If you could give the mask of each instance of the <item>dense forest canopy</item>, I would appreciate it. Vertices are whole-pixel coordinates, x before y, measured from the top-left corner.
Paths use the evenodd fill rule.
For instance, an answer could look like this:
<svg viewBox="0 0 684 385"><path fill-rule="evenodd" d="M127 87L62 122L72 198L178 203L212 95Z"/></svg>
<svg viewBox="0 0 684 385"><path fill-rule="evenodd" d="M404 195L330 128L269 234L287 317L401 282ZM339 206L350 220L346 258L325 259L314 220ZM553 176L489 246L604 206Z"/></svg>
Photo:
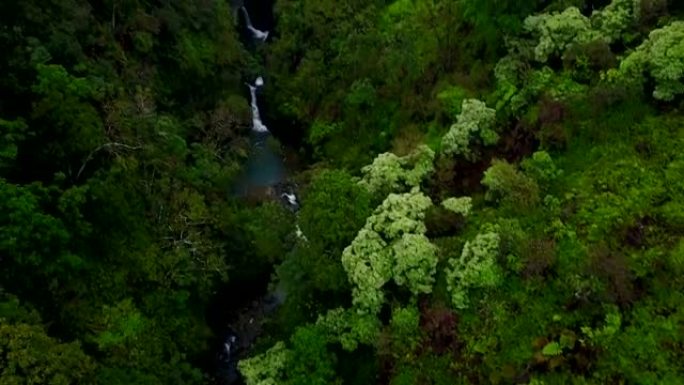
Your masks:
<svg viewBox="0 0 684 385"><path fill-rule="evenodd" d="M236 382L216 367L216 351L228 350L246 385L345 384L437 385L457 384L684 384L684 40L684 3L673 0L294 0L237 1L50 0L0 1L0 310L0 384L223 384ZM280 195L281 185L243 196L234 192L255 145L298 160L284 183L296 189ZM256 145L251 132L257 90L272 137ZM222 342L233 332L242 342L236 352ZM264 293L272 292L277 304L263 304ZM270 34L253 40L256 27Z"/></svg>

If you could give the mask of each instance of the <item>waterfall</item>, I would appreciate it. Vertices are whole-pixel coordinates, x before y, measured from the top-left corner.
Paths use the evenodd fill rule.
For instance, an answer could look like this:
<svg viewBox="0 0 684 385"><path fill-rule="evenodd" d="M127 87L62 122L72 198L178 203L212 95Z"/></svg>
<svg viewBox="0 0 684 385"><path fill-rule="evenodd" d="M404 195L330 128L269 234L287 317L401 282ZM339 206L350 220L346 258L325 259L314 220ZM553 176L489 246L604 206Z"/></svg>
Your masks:
<svg viewBox="0 0 684 385"><path fill-rule="evenodd" d="M252 127L254 131L259 132L268 132L268 128L263 123L260 117L259 109L257 103L256 91L259 87L263 86L264 82L262 77L258 77L255 81L255 85L247 84L248 88L249 86L251 97L251 105L253 126Z"/></svg>
<svg viewBox="0 0 684 385"><path fill-rule="evenodd" d="M268 38L269 32L270 31L265 31L265 32L257 29L252 25L250 17L245 7L243 6L242 5L241 9L244 15L246 23L247 28L251 31L254 38L259 40L263 42Z"/></svg>
<svg viewBox="0 0 684 385"><path fill-rule="evenodd" d="M289 204L294 207L298 207L299 205L295 194L291 193L283 193L282 192L281 197L286 199Z"/></svg>
<svg viewBox="0 0 684 385"><path fill-rule="evenodd" d="M263 86L264 84L263 78L260 76L255 80L254 85L248 84L247 85L250 89L253 126L254 131L263 133L268 132L268 128L262 122L257 102L256 92L258 88ZM254 38L262 41L263 42L267 39L269 32L256 29L252 24L250 17L245 7L243 5L241 8L245 18L247 28L251 31Z"/></svg>

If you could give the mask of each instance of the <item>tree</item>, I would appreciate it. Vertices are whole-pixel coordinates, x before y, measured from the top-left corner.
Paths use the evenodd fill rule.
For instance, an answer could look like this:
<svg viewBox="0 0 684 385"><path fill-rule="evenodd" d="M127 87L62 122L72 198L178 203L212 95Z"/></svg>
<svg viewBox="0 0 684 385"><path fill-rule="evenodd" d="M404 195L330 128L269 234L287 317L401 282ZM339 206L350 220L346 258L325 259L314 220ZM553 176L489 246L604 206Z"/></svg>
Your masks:
<svg viewBox="0 0 684 385"><path fill-rule="evenodd" d="M522 22L524 18L533 12L540 6L542 2L536 1L488 0L481 1L475 0L464 0L459 3L462 10L462 19L466 22L474 27L473 29L476 33L475 41L485 45L485 48L490 52L496 52L497 48L501 47L504 37L518 33L522 28Z"/></svg>
<svg viewBox="0 0 684 385"><path fill-rule="evenodd" d="M477 288L490 288L498 286L503 278L503 274L496 261L499 251L500 236L493 231L487 231L479 234L471 241L466 242L459 258L450 258L447 273L447 283L453 305L460 309L465 309L470 305L469 290Z"/></svg>
<svg viewBox="0 0 684 385"><path fill-rule="evenodd" d="M442 201L441 205L446 209L452 212L463 215L465 217L469 215L472 208L472 197L461 197L457 198L453 197Z"/></svg>
<svg viewBox="0 0 684 385"><path fill-rule="evenodd" d="M596 361L596 373L606 378L618 373L626 381L647 384L678 383L684 375L684 370L676 363L681 357L682 353L677 347L683 339L676 325L680 325L684 320L684 314L678 306L683 298L681 293L659 294L657 300L650 298L642 301L629 311L619 312L617 308L607 307L604 321L593 327L585 326L580 329L586 335L585 344L599 351L602 358Z"/></svg>
<svg viewBox="0 0 684 385"><path fill-rule="evenodd" d="M532 154L532 157L526 159L520 164L525 173L534 179L540 187L547 189L551 186L552 182L558 178L562 173L562 171L558 169L550 155L545 151L538 151Z"/></svg>
<svg viewBox="0 0 684 385"><path fill-rule="evenodd" d="M238 367L244 378L247 385L276 385L284 383L284 372L291 358L292 352L288 350L283 342L279 341L264 353L247 359L240 360Z"/></svg>
<svg viewBox="0 0 684 385"><path fill-rule="evenodd" d="M609 42L620 41L624 33L631 27L635 26L636 22L639 18L639 14L641 10L641 0L612 0L610 4L600 10L594 11L591 16L592 27L599 32L600 36Z"/></svg>
<svg viewBox="0 0 684 385"><path fill-rule="evenodd" d="M414 188L411 192L402 194L390 194L367 220L364 229L370 230L379 234L383 240L390 242L397 239L407 233L422 233L426 230L423 221L425 212L432 204L431 199L418 190Z"/></svg>
<svg viewBox="0 0 684 385"><path fill-rule="evenodd" d="M329 343L339 343L343 349L351 352L356 350L359 344L374 346L377 342L378 337L381 329L381 322L375 314L370 314L351 309L336 308L319 317L315 324L321 328L327 337Z"/></svg>
<svg viewBox="0 0 684 385"><path fill-rule="evenodd" d="M377 313L384 302L384 295L380 289L391 277L391 255L386 243L378 233L364 228L359 233L350 246L345 249L342 256L342 262L350 280L354 287L352 293L354 305L373 313Z"/></svg>
<svg viewBox="0 0 684 385"><path fill-rule="evenodd" d="M438 4L425 2L416 2L404 0L400 0L387 5L381 15L381 21L379 26L385 40L389 46L381 60L385 65L383 69L388 76L387 84L395 88L400 85L408 86L416 81L428 70L435 65L439 57L439 29L435 28L433 34L425 34L425 21L433 18Z"/></svg>
<svg viewBox="0 0 684 385"><path fill-rule="evenodd" d="M496 114L495 110L487 107L485 103L476 99L465 99L462 103L461 112L456 121L442 139L442 152L447 155L462 155L467 159L472 160L476 157L470 146L473 139L479 139L483 145L490 145L494 144L498 141L499 137L494 129Z"/></svg>
<svg viewBox="0 0 684 385"><path fill-rule="evenodd" d="M403 235L392 247L395 261L392 274L395 282L401 286L406 286L412 294L431 293L438 260L437 253L437 247L431 243L429 239L423 234L412 234L408 233Z"/></svg>
<svg viewBox="0 0 684 385"><path fill-rule="evenodd" d="M643 75L645 73L651 76L655 81L655 89L652 96L657 100L670 101L684 92L684 22L676 21L663 28L654 30L650 33L648 39L622 61L618 70L609 70L607 79L615 83L623 83L632 84L642 88L646 81Z"/></svg>
<svg viewBox="0 0 684 385"><path fill-rule="evenodd" d="M68 252L69 233L60 219L46 212L43 207L49 203L48 195L50 190L37 184L32 186L25 187L14 185L0 178L0 250L12 263L10 269L29 269L42 274L49 274L59 271L65 272L72 268L78 268L80 258Z"/></svg>
<svg viewBox="0 0 684 385"><path fill-rule="evenodd" d="M370 195L366 189L354 182L351 176L346 172L338 170L325 170L315 175L302 196L303 207L299 212L299 223L304 234L307 234L310 243L315 245L320 251L329 253L333 256L341 252L344 247L351 241L356 233L360 229L371 212L370 201Z"/></svg>
<svg viewBox="0 0 684 385"><path fill-rule="evenodd" d="M419 309L414 305L410 304L404 307L394 306L389 324L389 337L390 339L388 348L391 355L401 365L410 365L414 363L416 358L414 353L419 345L421 338L420 322L421 316Z"/></svg>
<svg viewBox="0 0 684 385"><path fill-rule="evenodd" d="M327 350L328 341L322 327L317 324L298 327L290 340L290 349L281 340L263 353L247 359L243 359L238 363L238 367L244 378L247 385L299 385L314 384L318 385L333 384L339 384L334 370L335 356Z"/></svg>
<svg viewBox="0 0 684 385"><path fill-rule="evenodd" d="M527 17L524 22L525 30L533 35L536 39L534 50L534 56L537 61L542 62L547 62L550 57L560 57L571 45L579 43L586 43L596 38L596 34L592 31L590 19L583 15L577 7L569 7L560 13L556 12L531 16Z"/></svg>
<svg viewBox="0 0 684 385"><path fill-rule="evenodd" d="M505 161L498 160L494 160L491 165L485 172L481 183L488 188L486 198L495 201L501 202L520 209L526 209L533 208L539 201L539 188L535 181L531 178L517 170L515 166Z"/></svg>
<svg viewBox="0 0 684 385"><path fill-rule="evenodd" d="M371 192L380 195L385 195L391 191L398 191L402 186L404 175L401 158L392 153L383 153L376 157L371 165L366 166L362 169L363 177L360 184L365 187Z"/></svg>
<svg viewBox="0 0 684 385"><path fill-rule="evenodd" d="M49 384L56 385L85 385L94 383L95 367L94 360L83 352L78 342L63 343L49 336L41 325L33 324L8 322L6 319L0 318L0 368L0 383L11 385Z"/></svg>
<svg viewBox="0 0 684 385"><path fill-rule="evenodd" d="M430 286L436 263L435 249L424 236L426 228L423 222L425 212L432 204L429 198L416 190L405 194L390 194L367 220L365 226L342 254L342 263L354 287L352 292L354 305L361 311L376 315L384 301L383 286L396 274L395 279L409 287L415 293L432 291ZM401 249L401 245L412 248L413 254Z"/></svg>
<svg viewBox="0 0 684 385"><path fill-rule="evenodd" d="M12 169L18 153L18 145L25 137L28 128L26 124L23 120L19 120L7 121L0 118L0 138L2 138L3 143L0 148L0 171L1 175Z"/></svg>
<svg viewBox="0 0 684 385"><path fill-rule="evenodd" d="M237 230L244 225L216 219L234 216L242 204L227 204L243 148L248 106L243 97L242 68L249 55L239 41L228 3L222 1L157 3L111 0L93 4L79 0L28 1L0 4L0 45L7 58L0 63L0 223L1 289L16 293L45 318L46 329L38 322L1 321L0 365L4 383L96 383L119 384L197 384L203 378L193 359L206 351L209 332L203 308L229 268L240 264L242 256L251 263L252 240L258 242L259 253L280 253L269 241ZM84 341L86 351L97 353L88 358L79 348L79 341Z"/></svg>
<svg viewBox="0 0 684 385"><path fill-rule="evenodd" d="M94 339L100 350L105 350L115 348L119 346L134 344L145 330L147 321L143 316L135 307L130 299L128 299L116 304L116 306L104 306L101 315L98 320L98 332Z"/></svg>
<svg viewBox="0 0 684 385"><path fill-rule="evenodd" d="M298 328L290 339L292 347L291 354L291 361L287 366L287 385L328 385L326 384L338 385L342 383L336 377L335 369L336 359L335 355L327 349L328 342L325 334L318 325L308 325L303 327Z"/></svg>
<svg viewBox="0 0 684 385"><path fill-rule="evenodd" d="M377 156L373 163L362 168L363 179L359 183L366 188L375 196L384 197L391 192L397 193L406 191L414 187L418 187L424 178L434 170L433 163L435 153L427 145L421 145L408 156L399 157L391 153L384 153Z"/></svg>

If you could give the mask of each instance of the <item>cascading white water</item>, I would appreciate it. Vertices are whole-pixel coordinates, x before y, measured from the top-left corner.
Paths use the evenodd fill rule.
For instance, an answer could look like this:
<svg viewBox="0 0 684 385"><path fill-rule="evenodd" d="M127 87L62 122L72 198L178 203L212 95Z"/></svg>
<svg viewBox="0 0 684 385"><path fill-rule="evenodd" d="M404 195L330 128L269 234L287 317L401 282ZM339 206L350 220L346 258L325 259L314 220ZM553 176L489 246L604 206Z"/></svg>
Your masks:
<svg viewBox="0 0 684 385"><path fill-rule="evenodd" d="M282 195L281 193L281 197L286 199L288 203L292 206L298 206L298 202L295 194L287 193L283 193Z"/></svg>
<svg viewBox="0 0 684 385"><path fill-rule="evenodd" d="M257 29L252 25L250 17L245 7L243 6L242 5L241 9L244 15L246 23L247 28L252 32L254 38L262 41L263 42L268 38L269 32L270 31L262 31L258 29Z"/></svg>
<svg viewBox="0 0 684 385"><path fill-rule="evenodd" d="M264 82L263 78L260 76L255 79L254 84L247 84L250 90L251 100L252 119L253 123L252 127L253 131L260 133L269 133L267 126L262 122L257 102L257 97L256 93L257 89L263 86ZM240 8L244 15L247 28L251 31L254 39L261 40L263 43L267 38L270 31L262 31L257 29L252 25L250 17L245 7L243 6ZM285 200L295 212L299 210L299 203L295 194L293 193L283 193L280 198L285 198ZM298 224L296 224L296 235L302 240L306 242L308 240L301 230ZM261 142L257 141L257 148Z"/></svg>
<svg viewBox="0 0 684 385"><path fill-rule="evenodd" d="M257 103L256 91L259 87L263 86L264 82L262 77L258 77L255 81L255 85L247 84L250 90L251 98L252 121L253 121L252 129L257 132L268 132L268 128L263 123L260 116L260 112Z"/></svg>

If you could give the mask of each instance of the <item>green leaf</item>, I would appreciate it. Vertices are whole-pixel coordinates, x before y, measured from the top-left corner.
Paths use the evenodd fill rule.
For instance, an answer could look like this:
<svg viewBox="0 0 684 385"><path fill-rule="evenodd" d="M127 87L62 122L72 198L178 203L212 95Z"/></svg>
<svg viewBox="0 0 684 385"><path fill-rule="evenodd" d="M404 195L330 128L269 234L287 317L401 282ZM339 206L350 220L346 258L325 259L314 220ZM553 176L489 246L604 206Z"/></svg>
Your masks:
<svg viewBox="0 0 684 385"><path fill-rule="evenodd" d="M542 354L546 356L556 356L561 354L562 353L562 349L559 343L554 341L547 344L542 350Z"/></svg>

